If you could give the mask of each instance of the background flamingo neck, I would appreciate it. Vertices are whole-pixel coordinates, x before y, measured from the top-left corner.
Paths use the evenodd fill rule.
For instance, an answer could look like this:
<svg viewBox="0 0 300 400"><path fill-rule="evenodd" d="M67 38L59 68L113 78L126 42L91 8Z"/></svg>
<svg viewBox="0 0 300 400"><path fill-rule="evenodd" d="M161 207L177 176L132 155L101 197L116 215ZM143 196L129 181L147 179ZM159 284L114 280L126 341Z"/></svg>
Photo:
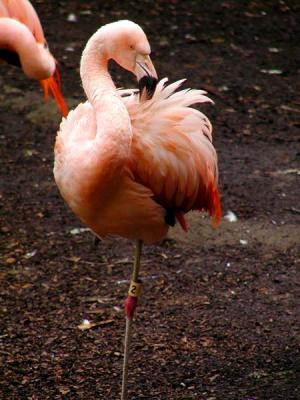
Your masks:
<svg viewBox="0 0 300 400"><path fill-rule="evenodd" d="M26 26L18 21L10 18L1 18L0 23L0 29L1 33L0 40L0 46L12 51L18 53L24 74L33 79L41 80L49 77L50 73L44 64L44 60L39 57L40 50L34 37ZM55 65L53 61L53 68Z"/></svg>

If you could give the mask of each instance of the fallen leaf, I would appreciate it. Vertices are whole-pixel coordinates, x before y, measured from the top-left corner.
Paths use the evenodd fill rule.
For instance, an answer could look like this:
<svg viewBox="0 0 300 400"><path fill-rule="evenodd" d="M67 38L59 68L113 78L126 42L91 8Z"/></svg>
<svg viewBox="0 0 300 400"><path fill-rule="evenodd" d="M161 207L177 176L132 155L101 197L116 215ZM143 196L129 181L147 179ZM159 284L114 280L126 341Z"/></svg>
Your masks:
<svg viewBox="0 0 300 400"><path fill-rule="evenodd" d="M35 250L31 251L32 252L27 252L24 256L24 258L29 259L35 256L37 252L36 248Z"/></svg>
<svg viewBox="0 0 300 400"><path fill-rule="evenodd" d="M90 229L88 228L74 228L69 231L71 233L69 234L76 235L77 235L81 233L90 231Z"/></svg>
<svg viewBox="0 0 300 400"><path fill-rule="evenodd" d="M16 259L12 257L7 257L9 258L6 258L5 262L8 264L14 264L16 261Z"/></svg>
<svg viewBox="0 0 300 400"><path fill-rule="evenodd" d="M66 387L61 386L60 388L59 386L59 392L63 395L65 395L69 393L70 391L70 389Z"/></svg>
<svg viewBox="0 0 300 400"><path fill-rule="evenodd" d="M216 37L218 38L214 38L210 39L211 43L218 44L224 43L225 41L226 40L222 37Z"/></svg>
<svg viewBox="0 0 300 400"><path fill-rule="evenodd" d="M291 174L300 175L300 169L288 169L279 171L277 172L281 174L287 175Z"/></svg>
<svg viewBox="0 0 300 400"><path fill-rule="evenodd" d="M298 108L296 108L284 105L280 105L280 109L284 110L285 111L289 111L293 112L300 113L300 109Z"/></svg>
<svg viewBox="0 0 300 400"><path fill-rule="evenodd" d="M78 263L81 259L82 258L77 256L73 256L67 259L69 259L69 260L75 263Z"/></svg>
<svg viewBox="0 0 300 400"><path fill-rule="evenodd" d="M160 253L160 256L165 259L168 259L168 256L164 253Z"/></svg>
<svg viewBox="0 0 300 400"><path fill-rule="evenodd" d="M300 209L293 207L289 208L287 210L295 214L300 214Z"/></svg>
<svg viewBox="0 0 300 400"><path fill-rule="evenodd" d="M268 51L272 53L278 53L282 50L280 49L275 47L272 47L268 48Z"/></svg>
<svg viewBox="0 0 300 400"><path fill-rule="evenodd" d="M280 75L284 72L282 70L276 69L261 69L260 72L272 75Z"/></svg>
<svg viewBox="0 0 300 400"><path fill-rule="evenodd" d="M110 324L114 322L114 320L108 320L97 322L91 322L88 320L83 320L83 321L79 326L78 324L78 329L80 329L82 331L88 330L95 327L106 325Z"/></svg>

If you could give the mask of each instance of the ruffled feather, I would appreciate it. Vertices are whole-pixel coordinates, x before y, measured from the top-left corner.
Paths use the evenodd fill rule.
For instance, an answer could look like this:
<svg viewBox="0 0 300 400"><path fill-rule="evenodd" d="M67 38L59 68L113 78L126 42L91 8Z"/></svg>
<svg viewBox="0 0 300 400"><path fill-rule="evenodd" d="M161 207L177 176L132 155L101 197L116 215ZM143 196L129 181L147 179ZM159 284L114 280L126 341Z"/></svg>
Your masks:
<svg viewBox="0 0 300 400"><path fill-rule="evenodd" d="M204 210L209 212L214 217L215 223L220 218L221 212L220 201L217 188L218 182L217 156L212 143L212 127L210 121L204 114L190 106L197 103L212 102L206 95L206 91L191 89L184 89L178 90L185 80L183 79L168 85L168 80L165 78L158 82L156 89L151 99L140 100L138 93L132 92L129 97L122 98L128 110L132 123L133 132L132 151L130 165L136 180L152 190L157 201L166 208L170 208L185 213L192 209ZM184 216L181 214L180 221Z"/></svg>

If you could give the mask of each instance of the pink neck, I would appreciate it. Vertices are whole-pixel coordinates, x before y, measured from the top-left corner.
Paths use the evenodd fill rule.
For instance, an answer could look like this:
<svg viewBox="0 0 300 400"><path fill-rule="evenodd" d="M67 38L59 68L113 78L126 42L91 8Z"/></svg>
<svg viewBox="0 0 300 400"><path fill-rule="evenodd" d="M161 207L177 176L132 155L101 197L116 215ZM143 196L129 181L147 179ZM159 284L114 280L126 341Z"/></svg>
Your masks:
<svg viewBox="0 0 300 400"><path fill-rule="evenodd" d="M50 53L48 57L46 57L41 53L41 49L37 43L33 35L26 25L23 24L17 20L6 18L0 18L0 47L9 49L18 53L24 74L33 79L40 80L45 79L52 75L55 69L55 63Z"/></svg>
<svg viewBox="0 0 300 400"><path fill-rule="evenodd" d="M97 137L106 144L110 151L110 155L115 161L116 165L120 166L128 157L132 137L131 122L126 108L119 95L108 71L108 63L109 57L105 51L100 29L90 38L82 55L80 69L80 73L84 89L88 99L92 105L94 110L97 123Z"/></svg>

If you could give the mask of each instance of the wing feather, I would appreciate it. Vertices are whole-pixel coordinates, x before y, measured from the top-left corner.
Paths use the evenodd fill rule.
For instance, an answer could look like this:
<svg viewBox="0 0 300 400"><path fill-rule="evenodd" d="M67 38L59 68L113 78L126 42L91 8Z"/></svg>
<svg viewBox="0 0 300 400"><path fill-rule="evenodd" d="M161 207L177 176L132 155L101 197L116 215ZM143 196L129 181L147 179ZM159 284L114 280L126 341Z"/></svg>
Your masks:
<svg viewBox="0 0 300 400"><path fill-rule="evenodd" d="M131 168L136 181L151 189L158 202L166 208L171 208L175 210L186 212L192 209L207 210L218 219L220 215L220 206L217 188L218 182L217 156L212 143L212 127L210 122L204 114L190 106L197 103L212 102L206 95L206 91L186 89L178 90L185 80L181 80L168 85L166 77L159 82L153 96L150 100L140 101L138 95L133 93L123 100L127 107L132 122L133 134L131 162Z"/></svg>

